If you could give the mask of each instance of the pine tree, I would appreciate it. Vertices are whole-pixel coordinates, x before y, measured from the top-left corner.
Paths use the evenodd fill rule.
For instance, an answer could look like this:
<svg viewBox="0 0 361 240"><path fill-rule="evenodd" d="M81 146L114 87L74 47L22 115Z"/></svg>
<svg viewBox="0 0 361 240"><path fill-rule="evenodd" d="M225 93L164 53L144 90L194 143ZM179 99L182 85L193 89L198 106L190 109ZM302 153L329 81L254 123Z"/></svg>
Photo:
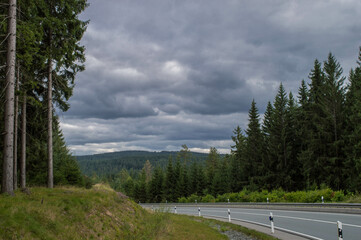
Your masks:
<svg viewBox="0 0 361 240"><path fill-rule="evenodd" d="M269 190L273 189L274 186L273 181L276 176L275 174L275 170L274 169L276 168L274 163L272 160L270 152L271 144L271 132L273 125L273 120L272 118L274 109L271 103L272 102L268 102L264 116L262 127L263 141L264 143L262 151L262 172L263 180L262 178L263 185L262 183L262 188L265 188Z"/></svg>
<svg viewBox="0 0 361 240"><path fill-rule="evenodd" d="M251 186L252 184L254 190L258 190L260 184L260 180L262 164L262 154L263 142L261 130L259 120L259 116L255 101L253 99L249 113L249 120L248 127L246 131L247 136L246 143L246 151L247 161L244 165L244 174L247 174L248 181Z"/></svg>
<svg viewBox="0 0 361 240"><path fill-rule="evenodd" d="M216 148L212 147L211 147L209 152L208 157L206 161L206 166L207 184L209 188L210 192L213 192L213 188L212 190L214 180L216 173L217 168L218 170L219 164L219 155Z"/></svg>
<svg viewBox="0 0 361 240"><path fill-rule="evenodd" d="M324 121L325 115L322 103L325 81L320 62L316 59L314 62L314 66L309 75L309 79L311 80L309 94L309 105L306 118L308 121L307 137L303 141L306 147L300 154L299 158L303 166L303 174L306 181L306 186L308 190L313 185L320 186L324 178L323 174L324 174L323 168L325 164L325 160L327 157L327 152L325 143L324 128Z"/></svg>
<svg viewBox="0 0 361 240"><path fill-rule="evenodd" d="M345 89L343 85L345 79L342 75L343 71L340 65L332 54L330 53L327 60L324 63L325 91L321 102L324 109L325 116L324 123L324 132L326 140L328 157L327 155L327 162L325 166L325 183L329 186L335 189L343 189L342 172L344 157L342 150L342 146L344 145L343 136L345 125L344 105L345 103Z"/></svg>
<svg viewBox="0 0 361 240"><path fill-rule="evenodd" d="M86 28L87 23L78 19L78 15L84 10L87 5L87 0L67 0L63 1L45 0L38 3L40 14L43 18L42 25L44 32L44 40L40 48L45 58L47 77L47 118L48 134L47 138L48 164L48 187L53 189L53 148L52 144L53 138L53 128L52 124L53 108L53 100L58 103L60 110L67 110L69 107L66 102L72 94L72 90L74 83L74 79L77 72L84 70L84 65L82 64L85 60L84 53L84 47L78 44Z"/></svg>
<svg viewBox="0 0 361 240"><path fill-rule="evenodd" d="M146 174L145 169L142 169L139 180L138 185L138 200L142 203L148 202L148 195L146 179Z"/></svg>
<svg viewBox="0 0 361 240"><path fill-rule="evenodd" d="M200 190L198 174L199 174L199 167L197 163L193 162L191 166L190 177L190 194L197 194L201 193L198 191Z"/></svg>
<svg viewBox="0 0 361 240"><path fill-rule="evenodd" d="M8 15L8 29L7 52L6 75L6 89L4 119L5 124L4 128L5 132L4 137L3 164L2 181L1 188L1 192L13 195L14 188L13 183L13 164L14 160L13 156L14 150L14 105L15 87L14 89L15 80L16 38L16 0L9 0Z"/></svg>
<svg viewBox="0 0 361 240"><path fill-rule="evenodd" d="M163 197L163 188L164 188L163 184L164 180L162 168L158 167L156 168L155 168L153 176L151 181L150 184L149 192L151 201L154 202L158 203L162 201Z"/></svg>
<svg viewBox="0 0 361 240"><path fill-rule="evenodd" d="M170 156L168 161L168 165L166 170L165 185L165 196L167 201L170 202L174 202L177 200L175 194L176 183L176 179L172 162L172 157Z"/></svg>
<svg viewBox="0 0 361 240"><path fill-rule="evenodd" d="M273 188L284 187L285 185L283 180L287 177L287 168L289 164L290 152L290 147L287 142L287 107L288 99L286 93L282 84L280 84L277 94L274 101L274 108L271 116L271 120L272 124L270 129L269 140L270 168L271 173L275 178L272 179L273 182L272 185Z"/></svg>
<svg viewBox="0 0 361 240"><path fill-rule="evenodd" d="M234 144L231 148L232 159L231 180L231 187L234 191L238 191L242 189L247 185L249 184L247 172L246 174L244 168L245 164L244 163L246 160L246 138L243 133L240 127L238 125L233 132L236 135L232 136L232 140Z"/></svg>
<svg viewBox="0 0 361 240"><path fill-rule="evenodd" d="M294 191L303 188L303 184L302 167L297 156L298 156L301 151L301 146L300 142L303 140L299 136L299 125L298 121L301 119L298 119L298 107L293 97L293 93L289 93L288 101L287 105L286 124L286 140L288 147L287 146L289 156L288 157L288 163L285 170L284 189L290 191Z"/></svg>
<svg viewBox="0 0 361 240"><path fill-rule="evenodd" d="M346 155L345 167L343 169L343 179L345 179L345 188L353 192L357 191L361 191L361 127L360 123L361 109L361 47L360 47L358 59L357 63L358 65L355 69L351 69L349 76L349 81L350 83L346 97L346 102L345 115L347 116L346 121L346 129L344 150Z"/></svg>
<svg viewBox="0 0 361 240"><path fill-rule="evenodd" d="M152 166L149 160L146 160L145 164L144 164L143 168L145 172L146 180L145 178L146 183L150 182L150 181L152 177Z"/></svg>

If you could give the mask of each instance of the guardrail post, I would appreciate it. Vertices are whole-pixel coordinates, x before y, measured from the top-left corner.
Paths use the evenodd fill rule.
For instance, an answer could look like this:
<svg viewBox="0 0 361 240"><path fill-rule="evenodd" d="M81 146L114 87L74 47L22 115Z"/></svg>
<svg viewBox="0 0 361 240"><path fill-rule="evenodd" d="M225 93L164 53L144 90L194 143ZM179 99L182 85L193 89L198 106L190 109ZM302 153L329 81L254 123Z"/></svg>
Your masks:
<svg viewBox="0 0 361 240"><path fill-rule="evenodd" d="M273 216L272 212L270 212L270 216L269 219L271 223L271 233L274 233L274 223Z"/></svg>
<svg viewBox="0 0 361 240"><path fill-rule="evenodd" d="M337 221L338 233L338 240L343 240L342 224L342 222L338 221Z"/></svg>
<svg viewBox="0 0 361 240"><path fill-rule="evenodd" d="M228 209L228 217L230 223L231 221L230 209Z"/></svg>
<svg viewBox="0 0 361 240"><path fill-rule="evenodd" d="M198 208L198 212L199 218L201 216L201 212L200 208Z"/></svg>
<svg viewBox="0 0 361 240"><path fill-rule="evenodd" d="M177 214L177 207L175 205L174 209L174 213Z"/></svg>

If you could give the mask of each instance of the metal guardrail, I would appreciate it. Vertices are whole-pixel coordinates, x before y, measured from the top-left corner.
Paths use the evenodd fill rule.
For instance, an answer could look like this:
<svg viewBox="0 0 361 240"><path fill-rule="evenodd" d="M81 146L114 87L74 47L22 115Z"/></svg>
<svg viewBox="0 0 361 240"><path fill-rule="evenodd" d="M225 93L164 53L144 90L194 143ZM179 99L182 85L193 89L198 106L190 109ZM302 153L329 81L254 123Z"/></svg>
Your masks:
<svg viewBox="0 0 361 240"><path fill-rule="evenodd" d="M292 207L317 207L338 208L357 208L361 209L361 203L270 203L250 202L219 202L215 203L140 203L143 205L163 205L168 206L176 204L176 205L181 206L214 206L221 207L242 206L271 206Z"/></svg>

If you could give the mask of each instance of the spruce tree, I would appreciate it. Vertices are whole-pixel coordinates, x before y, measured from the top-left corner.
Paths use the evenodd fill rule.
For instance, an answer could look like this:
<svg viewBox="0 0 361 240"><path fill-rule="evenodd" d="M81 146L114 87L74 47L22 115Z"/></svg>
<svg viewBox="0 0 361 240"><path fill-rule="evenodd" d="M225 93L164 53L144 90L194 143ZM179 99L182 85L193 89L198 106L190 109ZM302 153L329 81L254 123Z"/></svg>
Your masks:
<svg viewBox="0 0 361 240"><path fill-rule="evenodd" d="M270 165L270 170L275 177L272 184L274 188L285 187L284 180L287 176L287 169L289 164L290 156L291 151L290 146L287 141L287 113L288 109L287 107L288 99L286 93L282 84L280 84L277 94L274 101L274 108L271 116L271 120L272 124L270 129L269 140L268 145L269 143Z"/></svg>
<svg viewBox="0 0 361 240"><path fill-rule="evenodd" d="M324 120L325 116L323 104L322 103L323 99L325 82L321 64L317 59L314 62L314 66L309 75L309 79L311 80L309 92L309 104L307 109L306 107L306 118L308 122L307 126L307 136L304 140L305 149L300 153L299 158L303 166L303 173L307 189L314 185L319 186L323 181L324 177L324 173L323 169L327 155L324 131Z"/></svg>
<svg viewBox="0 0 361 240"><path fill-rule="evenodd" d="M173 165L172 161L173 161L171 156L169 156L167 170L166 168L165 187L165 197L168 202L174 202L177 200L175 194L176 182L177 180L175 176Z"/></svg>
<svg viewBox="0 0 361 240"><path fill-rule="evenodd" d="M259 120L259 116L255 101L253 100L248 114L249 118L248 128L246 130L247 137L246 142L246 153L247 159L246 157L247 163L246 161L243 167L244 169L244 174L248 175L244 177L247 177L249 184L254 186L253 189L257 191L260 184L261 171L262 165L262 154L263 142L261 130Z"/></svg>
<svg viewBox="0 0 361 240"><path fill-rule="evenodd" d="M262 153L262 177L263 175L262 182L262 188L266 188L266 189L270 190L274 188L274 179L277 177L275 173L276 166L272 159L270 152L271 150L271 133L273 126L273 114L274 110L272 105L271 102L268 102L264 116L262 127L263 141L264 143Z"/></svg>
<svg viewBox="0 0 361 240"><path fill-rule="evenodd" d="M349 76L349 81L350 83L346 97L346 106L345 110L346 120L346 127L344 151L346 155L345 165L343 169L343 179L345 179L345 188L353 192L361 191L361 127L360 123L361 109L361 47L360 47L358 59L357 63L358 65L355 69L351 69Z"/></svg>
<svg viewBox="0 0 361 240"><path fill-rule="evenodd" d="M150 184L149 192L151 201L154 202L158 203L162 201L163 199L163 194L164 186L163 184L164 180L162 168L158 167L156 168L155 168L153 176L151 181Z"/></svg>
<svg viewBox="0 0 361 240"><path fill-rule="evenodd" d="M323 128L325 136L327 151L327 158L325 166L325 178L324 180L327 185L335 189L343 189L342 172L344 157L342 150L344 143L343 137L345 125L345 117L344 113L345 99L345 89L343 85L345 79L342 75L343 71L340 65L332 54L330 53L327 60L324 63L325 88L323 97L321 102L324 109L325 116Z"/></svg>
<svg viewBox="0 0 361 240"><path fill-rule="evenodd" d="M232 167L233 165L230 175L231 173L232 178L231 183L231 188L234 189L238 189L233 191L238 191L242 189L249 184L248 174L245 172L245 168L244 167L247 160L246 149L246 138L242 130L238 125L234 130L233 132L235 135L231 137L234 143L235 144L231 146L232 162Z"/></svg>

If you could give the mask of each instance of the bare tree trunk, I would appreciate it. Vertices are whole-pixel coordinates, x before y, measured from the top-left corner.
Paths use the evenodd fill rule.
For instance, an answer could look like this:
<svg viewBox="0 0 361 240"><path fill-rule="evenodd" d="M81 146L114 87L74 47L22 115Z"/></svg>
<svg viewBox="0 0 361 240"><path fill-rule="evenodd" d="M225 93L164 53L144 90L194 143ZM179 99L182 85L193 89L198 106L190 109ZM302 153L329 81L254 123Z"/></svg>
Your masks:
<svg viewBox="0 0 361 240"><path fill-rule="evenodd" d="M21 189L25 189L26 187L26 125L27 127L26 118L26 113L27 97L25 92L23 99L22 108L22 130L21 147L21 151L20 170L20 183Z"/></svg>
<svg viewBox="0 0 361 240"><path fill-rule="evenodd" d="M17 188L17 158L18 140L18 108L19 102L18 97L19 96L15 95L15 108L14 127L14 150L13 169L13 179L14 190L18 189ZM19 84L20 68L18 64L17 69L16 90L19 90Z"/></svg>
<svg viewBox="0 0 361 240"><path fill-rule="evenodd" d="M14 127L14 95L15 72L16 50L16 0L9 0L8 23L8 30L7 53L7 57L6 80L7 84L5 100L5 125L4 146L3 157L4 155L3 164L2 186L1 193L7 193L13 195L13 161Z"/></svg>
<svg viewBox="0 0 361 240"><path fill-rule="evenodd" d="M53 114L52 101L52 61L53 60L49 59L48 64L48 100L47 98L48 104L48 141L47 139L48 145L48 188L53 188L53 141L52 136L53 132L52 131L52 118Z"/></svg>

